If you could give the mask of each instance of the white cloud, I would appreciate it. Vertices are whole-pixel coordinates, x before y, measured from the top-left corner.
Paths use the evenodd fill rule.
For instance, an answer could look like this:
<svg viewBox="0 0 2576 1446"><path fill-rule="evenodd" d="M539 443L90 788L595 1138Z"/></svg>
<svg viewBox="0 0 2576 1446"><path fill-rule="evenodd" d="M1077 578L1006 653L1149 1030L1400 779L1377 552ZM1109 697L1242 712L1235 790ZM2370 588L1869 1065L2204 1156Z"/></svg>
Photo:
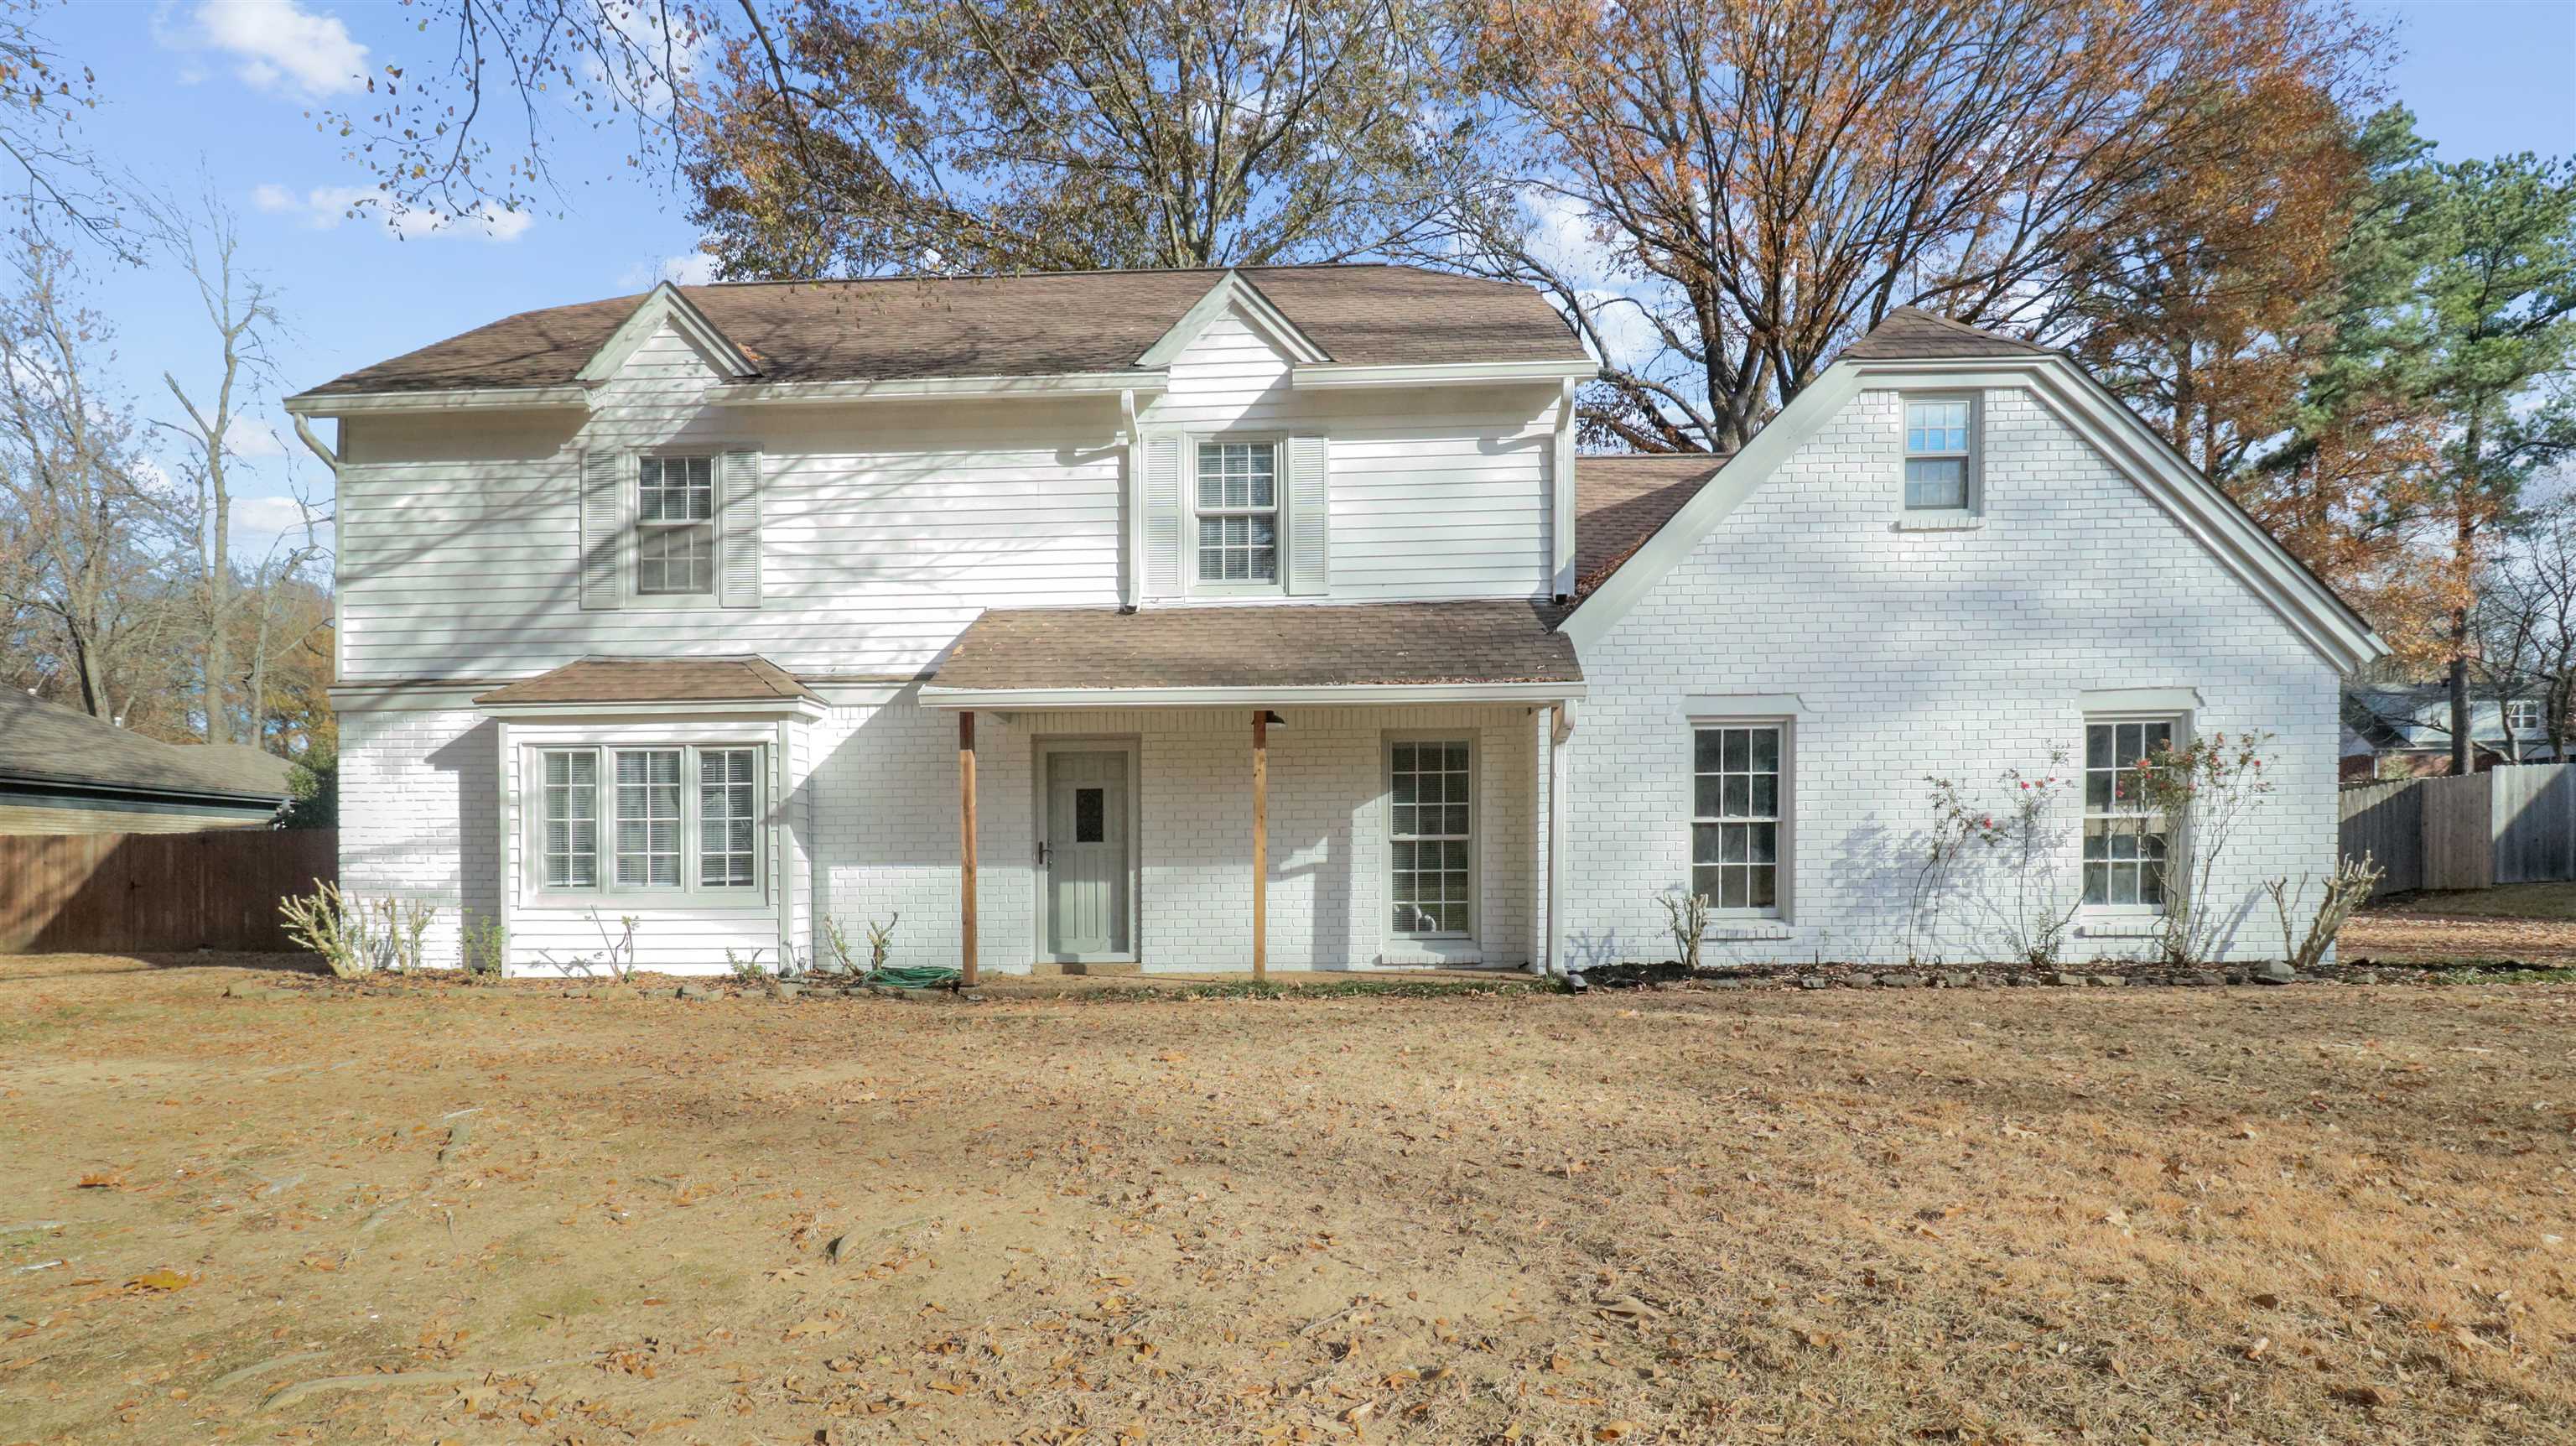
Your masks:
<svg viewBox="0 0 2576 1446"><path fill-rule="evenodd" d="M277 496L243 496L232 499L232 522L237 530L266 537L291 534L300 540L305 525L303 512L294 498Z"/></svg>
<svg viewBox="0 0 2576 1446"><path fill-rule="evenodd" d="M619 285L630 288L645 289L664 281L681 286L697 286L709 284L717 279L719 263L716 257L703 250L636 263L620 275Z"/></svg>
<svg viewBox="0 0 2576 1446"><path fill-rule="evenodd" d="M533 225L534 215L525 211L496 210L484 203L456 216L420 208L396 209L378 189L360 186L316 187L299 194L284 186L268 182L253 189L252 204L260 212L295 216L313 230L333 230L347 220L374 221L395 237L407 240L452 236L471 236L496 242L514 242Z"/></svg>
<svg viewBox="0 0 2576 1446"><path fill-rule="evenodd" d="M234 73L247 84L263 90L290 90L316 96L361 90L366 85L368 48L352 38L345 24L335 16L306 11L294 0L205 0L196 7L194 44L228 53L235 59Z"/></svg>

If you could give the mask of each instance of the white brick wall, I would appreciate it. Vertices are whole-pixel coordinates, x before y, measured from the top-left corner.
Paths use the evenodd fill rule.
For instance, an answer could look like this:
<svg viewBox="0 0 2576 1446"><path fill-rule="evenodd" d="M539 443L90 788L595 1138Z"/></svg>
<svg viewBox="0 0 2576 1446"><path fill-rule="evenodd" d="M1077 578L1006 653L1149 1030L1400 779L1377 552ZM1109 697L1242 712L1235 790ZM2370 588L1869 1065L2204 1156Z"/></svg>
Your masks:
<svg viewBox="0 0 2576 1446"><path fill-rule="evenodd" d="M364 899L388 897L429 902L436 910L435 921L423 944L427 963L448 968L461 962L461 909L489 916L499 905L496 725L470 710L345 712L341 716L339 790L342 888Z"/></svg>
<svg viewBox="0 0 2576 1446"><path fill-rule="evenodd" d="M1686 695L1796 693L1808 712L1794 727L1792 932L1787 940L1710 944L1709 959L1902 961L1911 893L1930 816L1925 775L1946 775L1987 796L2003 768L2046 769L2052 748L2080 757L2085 689L2195 687L2195 732L2271 730L2275 792L2230 846L2216 890L2238 922L2226 939L2230 958L2277 957L2282 949L2261 880L2324 871L2334 858L2337 675L2265 605L2027 391L1985 393L1985 527L1965 532L1897 533L1901 437L1896 393L1863 391L1748 498L1582 659L1590 690L1574 738L1566 947L1572 960L1672 957L1657 892L1687 883L1690 749ZM1945 913L1946 930L1925 952L1950 960L1996 958L2002 939L1974 889ZM2127 957L2147 949L2142 939L2077 940L2074 957ZM2062 875L2073 888L2078 864L2070 841Z"/></svg>

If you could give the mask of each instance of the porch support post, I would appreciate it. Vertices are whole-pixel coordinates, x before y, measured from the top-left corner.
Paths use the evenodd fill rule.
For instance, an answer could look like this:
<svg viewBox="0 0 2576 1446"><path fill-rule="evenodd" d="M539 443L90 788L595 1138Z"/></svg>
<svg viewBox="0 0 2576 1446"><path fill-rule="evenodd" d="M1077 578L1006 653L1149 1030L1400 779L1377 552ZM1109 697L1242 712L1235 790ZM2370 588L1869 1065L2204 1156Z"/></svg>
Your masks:
<svg viewBox="0 0 2576 1446"><path fill-rule="evenodd" d="M966 709L959 714L958 762L960 791L961 857L961 985L971 988L978 983L977 900L977 798L974 712Z"/></svg>
<svg viewBox="0 0 2576 1446"><path fill-rule="evenodd" d="M1255 981L1266 981L1267 775L1266 743L1267 709L1256 709L1252 718L1252 966Z"/></svg>

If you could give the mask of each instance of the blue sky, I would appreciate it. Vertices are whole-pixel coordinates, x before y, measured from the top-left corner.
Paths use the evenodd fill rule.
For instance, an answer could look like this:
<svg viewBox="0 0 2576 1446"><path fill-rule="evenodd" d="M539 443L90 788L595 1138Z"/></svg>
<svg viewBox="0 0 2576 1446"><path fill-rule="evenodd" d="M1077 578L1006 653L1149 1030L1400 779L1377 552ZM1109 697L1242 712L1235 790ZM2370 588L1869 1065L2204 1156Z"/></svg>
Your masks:
<svg viewBox="0 0 2576 1446"><path fill-rule="evenodd" d="M84 138L103 161L166 190L195 191L200 173L238 213L249 261L279 284L296 336L282 359L285 384L295 390L518 310L640 290L662 274L688 275L696 238L665 176L629 171L624 132L593 135L568 111L554 128L553 161L565 194L538 213L404 237L376 218L343 214L373 181L307 113L350 96L354 76L389 62L426 70L444 60L443 40L419 32L420 10L375 0L79 0L37 20L67 60L95 70L101 106L83 119ZM2389 87L2452 158L2522 150L2576 154L2576 0L2363 0L2364 15L2395 23L2405 55L2387 74ZM93 266L95 303L119 326L117 377L147 416L165 413L164 367L186 380L210 377L211 355L193 297L173 278L98 260ZM251 491L272 496L327 488L322 468L280 428ZM251 520L291 518L291 509L253 503Z"/></svg>

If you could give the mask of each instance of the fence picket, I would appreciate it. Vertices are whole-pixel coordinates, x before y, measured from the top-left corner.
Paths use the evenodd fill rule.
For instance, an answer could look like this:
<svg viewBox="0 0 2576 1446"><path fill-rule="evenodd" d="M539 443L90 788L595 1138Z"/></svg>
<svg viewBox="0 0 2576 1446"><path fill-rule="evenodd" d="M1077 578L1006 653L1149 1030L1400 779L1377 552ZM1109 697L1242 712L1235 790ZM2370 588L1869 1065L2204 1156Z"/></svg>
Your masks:
<svg viewBox="0 0 2576 1446"><path fill-rule="evenodd" d="M280 898L337 879L337 830L230 830L181 834L0 835L0 953L65 952L156 953L199 949L277 951L292 949L276 909Z"/></svg>

